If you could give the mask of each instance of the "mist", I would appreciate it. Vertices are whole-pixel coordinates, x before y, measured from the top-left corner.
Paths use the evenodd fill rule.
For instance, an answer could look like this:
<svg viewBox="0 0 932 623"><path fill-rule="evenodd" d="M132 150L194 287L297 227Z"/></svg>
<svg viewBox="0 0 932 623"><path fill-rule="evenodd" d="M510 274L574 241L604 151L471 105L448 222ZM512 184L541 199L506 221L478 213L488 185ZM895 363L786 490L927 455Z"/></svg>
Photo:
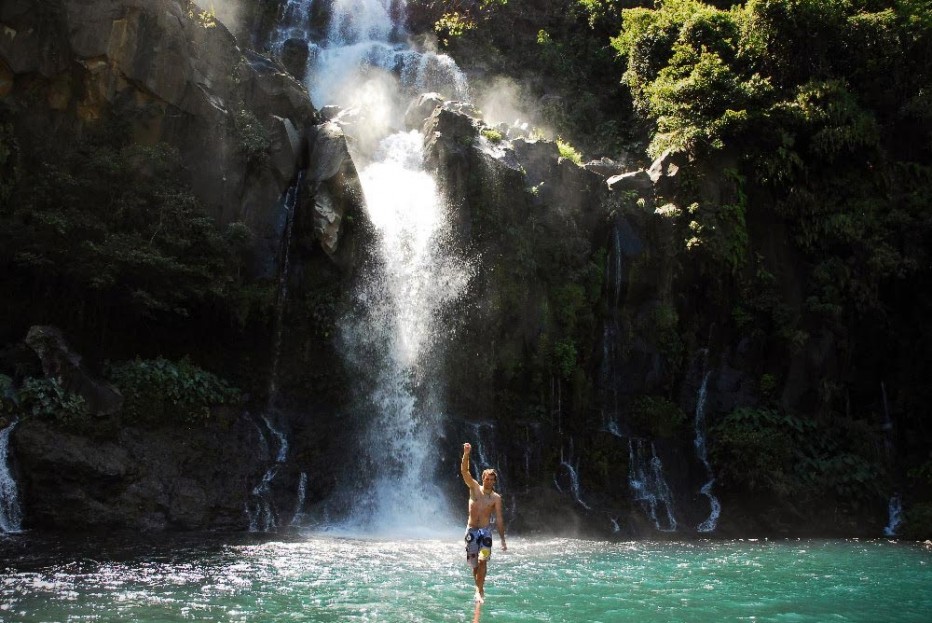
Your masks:
<svg viewBox="0 0 932 623"><path fill-rule="evenodd" d="M500 76L496 76L475 88L475 104L482 112L485 123L491 126L502 124L520 128L535 137L551 139L555 136L554 131L544 121L539 105L528 91L511 78Z"/></svg>
<svg viewBox="0 0 932 623"><path fill-rule="evenodd" d="M193 0L195 5L203 11L213 14L216 20L224 25L230 32L235 33L240 31L241 23L241 18L243 14L242 0Z"/></svg>

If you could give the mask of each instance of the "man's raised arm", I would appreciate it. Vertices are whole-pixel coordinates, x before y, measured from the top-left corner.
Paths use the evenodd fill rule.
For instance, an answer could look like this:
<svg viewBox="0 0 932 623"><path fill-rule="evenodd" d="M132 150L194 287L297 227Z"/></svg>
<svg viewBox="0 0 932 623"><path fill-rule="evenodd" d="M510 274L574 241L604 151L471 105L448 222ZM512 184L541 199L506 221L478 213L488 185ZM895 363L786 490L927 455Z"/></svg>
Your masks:
<svg viewBox="0 0 932 623"><path fill-rule="evenodd" d="M463 448L463 454L461 462L461 475L466 485L471 489L478 486L478 484L472 477L470 473L470 461L469 457L471 450L471 444L467 443L464 443Z"/></svg>

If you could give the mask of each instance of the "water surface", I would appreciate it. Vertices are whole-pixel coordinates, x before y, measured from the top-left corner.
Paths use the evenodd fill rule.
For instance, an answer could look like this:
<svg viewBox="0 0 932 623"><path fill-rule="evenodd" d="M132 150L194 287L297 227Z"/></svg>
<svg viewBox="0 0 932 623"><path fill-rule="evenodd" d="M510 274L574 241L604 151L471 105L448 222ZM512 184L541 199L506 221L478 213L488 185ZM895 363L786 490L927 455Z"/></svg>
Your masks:
<svg viewBox="0 0 932 623"><path fill-rule="evenodd" d="M477 615L485 622L675 622L765 621L784 622L932 622L932 550L921 545L880 541L763 541L637 542L619 543L565 539L509 538L510 552L495 551L490 566L486 604L477 612L472 601L471 578L457 536L436 540L342 538L323 533L266 540L246 536L194 535L142 541L124 538L92 539L63 543L22 536L0 540L0 622L111 621L169 622L182 621L424 622L473 621Z"/></svg>

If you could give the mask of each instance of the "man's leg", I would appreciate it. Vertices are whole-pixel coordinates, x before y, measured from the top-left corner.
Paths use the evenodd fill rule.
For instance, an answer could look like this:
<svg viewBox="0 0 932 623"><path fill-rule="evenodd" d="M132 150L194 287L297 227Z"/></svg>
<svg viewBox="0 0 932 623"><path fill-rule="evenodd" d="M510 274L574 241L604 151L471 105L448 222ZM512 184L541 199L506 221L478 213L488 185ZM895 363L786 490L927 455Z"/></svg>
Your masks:
<svg viewBox="0 0 932 623"><path fill-rule="evenodd" d="M476 571L476 575L475 577L477 589L479 592L480 597L484 599L484 586L487 570L487 560L479 561Z"/></svg>

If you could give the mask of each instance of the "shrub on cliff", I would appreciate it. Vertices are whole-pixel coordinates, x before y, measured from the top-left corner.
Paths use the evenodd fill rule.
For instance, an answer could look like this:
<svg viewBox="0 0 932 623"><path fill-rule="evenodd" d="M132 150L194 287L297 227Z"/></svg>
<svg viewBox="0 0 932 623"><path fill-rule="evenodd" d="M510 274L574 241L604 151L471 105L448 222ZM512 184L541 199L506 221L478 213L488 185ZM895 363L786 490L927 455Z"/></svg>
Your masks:
<svg viewBox="0 0 932 623"><path fill-rule="evenodd" d="M874 452L869 430L850 425L831 424L782 413L775 409L743 407L736 409L720 420L712 430L712 462L725 486L762 495L772 494L784 498L812 499L828 496L836 498L844 505L875 501L883 496L886 474Z"/></svg>
<svg viewBox="0 0 932 623"><path fill-rule="evenodd" d="M124 397L123 422L154 426L168 426L176 424L203 425L211 420L211 407L239 403L242 399L240 392L215 375L196 366L186 359L174 363L161 357L153 360L138 359L109 365L107 376L121 391Z"/></svg>
<svg viewBox="0 0 932 623"><path fill-rule="evenodd" d="M148 146L132 143L118 122L101 122L77 138L65 136L53 139L23 127L11 138L11 131L3 130L2 142L18 149L5 148L6 166L18 171L2 194L8 198L0 206L0 283L8 303L0 312L0 341L17 339L25 327L38 321L59 325L74 333L94 335L102 347L120 343L123 331L135 338L141 324L178 330L181 325L206 321L216 328L218 319L235 326L254 306L255 284L247 283L251 233L244 225L235 224L223 233L194 196L178 151L163 144Z"/></svg>
<svg viewBox="0 0 932 623"><path fill-rule="evenodd" d="M43 418L52 420L64 428L76 430L85 429L89 413L86 402L82 396L66 391L59 380L55 377L47 378L29 378L25 379L22 386L15 392L15 404L9 403L14 413L21 416Z"/></svg>
<svg viewBox="0 0 932 623"><path fill-rule="evenodd" d="M828 340L837 368L828 369L809 412L836 413L853 420L850 405L871 404L881 379L897 375L899 404L905 426L924 431L918 415L930 392L920 379L930 368L902 363L911 358L927 362L929 332L920 320L929 314L929 245L932 229L932 106L928 91L932 76L927 60L932 54L932 4L909 0L750 0L725 10L694 0L663 0L654 9L624 10L622 31L612 41L627 63L624 77L637 108L654 126L650 152L679 151L676 197L664 197L687 208L678 217L683 268L705 278L706 286L737 300L743 312L779 291L754 275L776 274L782 297L753 315L737 314L735 330L792 354L815 348L810 336ZM788 253L777 252L770 239L775 227L786 228ZM798 290L801 303L784 296Z"/></svg>

